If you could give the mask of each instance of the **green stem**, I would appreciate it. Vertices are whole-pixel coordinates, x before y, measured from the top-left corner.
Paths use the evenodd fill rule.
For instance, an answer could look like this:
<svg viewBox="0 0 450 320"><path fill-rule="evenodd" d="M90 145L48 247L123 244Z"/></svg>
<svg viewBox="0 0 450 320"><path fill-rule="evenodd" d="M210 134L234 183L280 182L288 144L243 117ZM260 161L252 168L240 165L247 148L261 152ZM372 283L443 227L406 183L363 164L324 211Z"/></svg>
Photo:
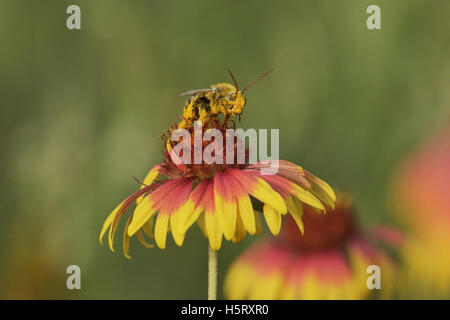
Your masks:
<svg viewBox="0 0 450 320"><path fill-rule="evenodd" d="M217 298L217 251L213 250L208 244L208 300L216 300Z"/></svg>

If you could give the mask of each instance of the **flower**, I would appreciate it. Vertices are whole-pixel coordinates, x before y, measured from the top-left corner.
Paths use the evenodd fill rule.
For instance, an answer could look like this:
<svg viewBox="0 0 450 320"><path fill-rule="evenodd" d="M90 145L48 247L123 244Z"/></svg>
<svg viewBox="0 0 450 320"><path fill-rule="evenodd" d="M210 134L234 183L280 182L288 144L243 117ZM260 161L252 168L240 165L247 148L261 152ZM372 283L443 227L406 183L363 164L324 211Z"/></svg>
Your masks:
<svg viewBox="0 0 450 320"><path fill-rule="evenodd" d="M450 249L450 236L448 231L450 227L450 125L429 139L400 165L392 185L393 201L397 208L394 212L397 217L405 221L410 226L411 232L410 239L402 251L402 255L406 266L402 279L402 297L411 298L448 298L450 293L450 257L448 253Z"/></svg>
<svg viewBox="0 0 450 320"><path fill-rule="evenodd" d="M168 144L164 151L164 161L152 168L142 183L140 190L132 194L118 205L107 218L100 233L100 242L109 228L108 242L112 251L114 234L119 222L131 205L136 201L137 206L127 219L123 238L124 254L128 257L130 237L134 235L148 248L152 245L145 240L144 234L155 239L156 245L163 250L166 246L166 236L170 231L176 244L181 246L188 229L197 221L207 238L212 249L219 251L223 238L237 242L243 239L247 232L251 235L257 233L259 216L253 210L261 210L272 233L278 234L281 227L281 216L289 213L294 219L301 230L304 230L301 219L302 203L324 213L326 206L334 207L335 194L328 184L301 167L287 161L278 161L278 174L267 175L261 172L269 165L260 162L249 164L247 156L245 164L207 164L204 160L199 164L174 163L171 151L173 144ZM208 123L204 130L214 127L226 134L227 124ZM203 142L202 149L208 148L209 142ZM194 138L194 128L189 128L191 134ZM237 149L237 142L232 146Z"/></svg>
<svg viewBox="0 0 450 320"><path fill-rule="evenodd" d="M396 203L400 208L396 213L411 224L416 232L423 234L431 235L435 235L439 228L439 233L447 234L450 227L450 126L430 139L401 165L395 178L393 191Z"/></svg>
<svg viewBox="0 0 450 320"><path fill-rule="evenodd" d="M342 195L338 197L335 209L330 211L325 215L320 215L304 205L304 213L303 220L305 231L303 237L294 230L295 224L291 218L284 225L279 237L262 241L249 248L233 263L228 272L225 281L225 296L231 299L361 299L369 297L371 292L366 285L368 275L366 271L369 265L378 265L381 269L381 294L385 296L393 290L391 286L393 278L394 262L383 250L376 246L375 241L382 239L369 235L365 235L361 233L354 220L348 197ZM390 242L393 240L401 241L402 237L395 230L385 227L372 234L387 235L381 238Z"/></svg>

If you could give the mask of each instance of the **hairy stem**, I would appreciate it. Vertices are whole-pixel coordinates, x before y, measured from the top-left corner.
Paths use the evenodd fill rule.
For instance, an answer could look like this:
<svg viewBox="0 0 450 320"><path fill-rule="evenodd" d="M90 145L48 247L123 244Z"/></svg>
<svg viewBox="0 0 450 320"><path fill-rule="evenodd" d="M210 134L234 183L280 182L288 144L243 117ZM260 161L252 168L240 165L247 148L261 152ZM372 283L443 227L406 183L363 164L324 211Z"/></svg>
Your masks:
<svg viewBox="0 0 450 320"><path fill-rule="evenodd" d="M208 300L216 300L217 298L217 251L213 250L208 244Z"/></svg>

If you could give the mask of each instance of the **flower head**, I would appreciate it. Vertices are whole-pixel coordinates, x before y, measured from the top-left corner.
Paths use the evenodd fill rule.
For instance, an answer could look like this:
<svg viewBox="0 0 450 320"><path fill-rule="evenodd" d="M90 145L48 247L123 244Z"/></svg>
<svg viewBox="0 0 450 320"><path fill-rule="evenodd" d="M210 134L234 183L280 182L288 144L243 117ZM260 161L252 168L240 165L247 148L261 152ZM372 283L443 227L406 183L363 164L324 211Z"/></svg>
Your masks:
<svg viewBox="0 0 450 320"><path fill-rule="evenodd" d="M165 137L164 161L152 168L141 184L141 188L123 201L113 210L104 223L100 236L100 242L109 228L108 242L112 251L114 235L119 222L134 202L138 205L128 217L123 238L125 254L128 258L129 238L135 235L146 246L152 246L144 239L144 233L155 240L157 246L162 249L166 247L167 234L171 233L176 244L182 246L187 230L197 221L213 249L218 250L221 246L223 238L237 242L243 239L247 232L251 235L257 233L259 216L254 210L261 210L272 233L276 235L280 232L282 216L289 213L302 231L302 204L309 206L320 212L325 212L325 208L334 206L335 194L329 185L301 167L287 161L276 160L277 169L276 174L267 174L269 163L249 162L249 151L244 149L243 161L238 161L240 148L239 137L220 142L216 137L213 142L201 140L196 146L196 136L199 132L203 136L213 129L226 138L233 127L228 113L222 122L216 114L203 115L209 109L205 102L215 97L203 96L199 93L195 97L189 98L184 112L190 119L198 113L207 121L198 129L197 122L183 121L168 131L171 137ZM204 158L193 162L181 160L188 156L195 156L199 150L201 155L208 152L216 161L212 162ZM229 148L234 151L232 161L227 158ZM182 130L185 136L173 139L175 134ZM181 150L178 154L173 150L181 146ZM208 94L216 92L211 89Z"/></svg>
<svg viewBox="0 0 450 320"><path fill-rule="evenodd" d="M298 166L286 161L280 161L280 167L277 175L260 175L260 164L249 165L241 168L229 167L216 171L212 177L185 176L182 171L175 170L172 164L164 163L155 166L143 181L143 187L126 199L114 209L105 222L100 237L100 241L109 228L109 243L112 251L114 234L119 221L131 205L137 200L137 205L126 224L124 236L124 252L128 255L129 238L135 234L147 247L142 231L155 239L158 248L165 248L167 232L171 233L176 244L182 246L186 232L197 220L212 248L218 250L221 246L222 238L236 242L241 241L247 232L252 236L257 232L259 215L253 210L262 208L265 220L274 236L279 233L281 226L281 216L289 213L297 223L298 228L303 231L302 216L302 202L320 211L325 211L325 205L334 205L334 193L326 183Z"/></svg>
<svg viewBox="0 0 450 320"><path fill-rule="evenodd" d="M279 237L258 243L246 251L230 268L225 281L225 295L231 299L361 299L369 297L370 292L365 284L368 276L366 272L367 267L372 264L379 265L383 271L382 284L382 290L385 294L389 292L392 278L393 262L385 252L377 247L371 237L361 234L353 218L349 202L345 197L338 198L335 209L330 211L325 215L318 215L305 205L303 220L305 231L303 237L295 232L293 227L295 223L290 218L285 224ZM381 233L390 234L390 239L397 239L401 238L396 231L384 228Z"/></svg>
<svg viewBox="0 0 450 320"><path fill-rule="evenodd" d="M450 260L448 252L450 251L450 237L449 233L450 223L450 125L430 139L403 163L394 181L393 188L394 199L397 206L396 214L410 226L411 234L407 245L402 252L406 267L402 277L403 290L402 297L412 298L447 298L450 293Z"/></svg>
<svg viewBox="0 0 450 320"><path fill-rule="evenodd" d="M434 137L426 142L426 143L403 163L395 180L394 189L396 203L402 207L396 212L401 214L414 228L419 233L430 235L436 234L439 228L440 233L448 234L450 226L450 125Z"/></svg>

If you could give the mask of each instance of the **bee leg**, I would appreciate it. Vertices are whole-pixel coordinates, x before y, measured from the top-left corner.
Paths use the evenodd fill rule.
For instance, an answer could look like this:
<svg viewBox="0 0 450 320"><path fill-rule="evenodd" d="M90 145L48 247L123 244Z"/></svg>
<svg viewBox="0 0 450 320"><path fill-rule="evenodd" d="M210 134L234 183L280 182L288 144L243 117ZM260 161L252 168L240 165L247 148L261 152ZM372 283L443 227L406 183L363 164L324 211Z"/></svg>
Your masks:
<svg viewBox="0 0 450 320"><path fill-rule="evenodd" d="M223 121L222 126L225 126L227 124L230 117L230 116L227 112L227 115L226 113Z"/></svg>
<svg viewBox="0 0 450 320"><path fill-rule="evenodd" d="M231 122L234 130L236 130L236 123L234 119L231 119Z"/></svg>

